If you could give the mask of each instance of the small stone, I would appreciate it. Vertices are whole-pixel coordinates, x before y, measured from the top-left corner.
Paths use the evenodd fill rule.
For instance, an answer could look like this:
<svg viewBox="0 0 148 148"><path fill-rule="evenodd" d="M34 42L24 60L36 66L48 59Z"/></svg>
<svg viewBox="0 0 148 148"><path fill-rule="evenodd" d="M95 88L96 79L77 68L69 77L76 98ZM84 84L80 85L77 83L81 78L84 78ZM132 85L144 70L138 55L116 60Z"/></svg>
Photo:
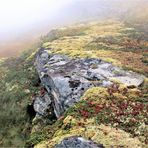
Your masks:
<svg viewBox="0 0 148 148"><path fill-rule="evenodd" d="M106 80L102 81L103 88L104 87L108 87L112 85L113 83L109 81L104 81Z"/></svg>
<svg viewBox="0 0 148 148"><path fill-rule="evenodd" d="M46 52L43 52L41 55L42 62L43 61L47 61L49 56L50 55Z"/></svg>
<svg viewBox="0 0 148 148"><path fill-rule="evenodd" d="M66 138L63 140L58 144L53 147L55 148L104 148L103 144L97 144L94 142L90 140L87 140L82 137L72 136L74 137L70 137Z"/></svg>

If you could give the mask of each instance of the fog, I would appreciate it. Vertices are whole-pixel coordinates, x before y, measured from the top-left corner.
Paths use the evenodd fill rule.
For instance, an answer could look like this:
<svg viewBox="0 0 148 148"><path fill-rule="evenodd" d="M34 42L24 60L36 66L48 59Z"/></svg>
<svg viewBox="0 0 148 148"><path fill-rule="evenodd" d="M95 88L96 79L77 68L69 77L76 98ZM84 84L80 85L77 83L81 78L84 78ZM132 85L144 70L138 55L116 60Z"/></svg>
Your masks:
<svg viewBox="0 0 148 148"><path fill-rule="evenodd" d="M97 20L101 21L105 19L119 19L123 21L134 18L135 16L139 16L139 12L141 14L139 18L143 17L143 20L146 20L145 17L148 16L147 13L148 0L0 0L0 55L2 51L11 50L15 51L23 48L27 48L33 43L42 35L46 34L50 29L57 27L71 24L88 20Z"/></svg>
<svg viewBox="0 0 148 148"><path fill-rule="evenodd" d="M27 31L31 31L35 28L36 28L40 25L42 25L46 23L48 23L49 20L56 17L56 14L64 5L69 3L71 1L67 0L62 1L58 0L0 0L0 21L1 19L0 26L0 40L2 40L11 39L17 36L21 33L25 33Z"/></svg>

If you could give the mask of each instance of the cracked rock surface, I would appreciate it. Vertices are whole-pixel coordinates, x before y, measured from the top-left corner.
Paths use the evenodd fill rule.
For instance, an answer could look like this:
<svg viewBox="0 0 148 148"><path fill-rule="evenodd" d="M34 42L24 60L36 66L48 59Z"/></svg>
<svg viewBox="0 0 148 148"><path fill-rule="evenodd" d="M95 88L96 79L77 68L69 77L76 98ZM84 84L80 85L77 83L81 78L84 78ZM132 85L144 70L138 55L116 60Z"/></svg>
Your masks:
<svg viewBox="0 0 148 148"><path fill-rule="evenodd" d="M136 86L136 87L142 84L144 80L144 76L135 73L130 71L130 72L124 70L107 62L100 60L102 59L88 58L81 58L73 59L65 55L55 54L49 54L48 50L46 49L42 48L38 51L36 59L36 67L40 78L42 83L48 92L50 96L53 105L54 111L56 116L59 117L64 111L75 103L79 101L84 92L91 87L100 86L106 87L111 85L112 84L112 80L115 79L128 86ZM48 49L51 50L53 49Z"/></svg>
<svg viewBox="0 0 148 148"><path fill-rule="evenodd" d="M41 96L36 97L34 103L33 108L34 106L34 109L37 114L42 116L46 115L46 113L49 108L51 104L51 100L48 94L45 94L45 95L41 97Z"/></svg>

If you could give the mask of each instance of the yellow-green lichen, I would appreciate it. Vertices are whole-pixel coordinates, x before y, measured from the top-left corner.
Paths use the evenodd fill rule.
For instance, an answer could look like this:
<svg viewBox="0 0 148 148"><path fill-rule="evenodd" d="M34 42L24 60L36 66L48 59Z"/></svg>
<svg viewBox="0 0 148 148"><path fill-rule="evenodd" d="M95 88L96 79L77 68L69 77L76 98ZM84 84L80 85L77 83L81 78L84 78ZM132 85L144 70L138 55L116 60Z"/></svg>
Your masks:
<svg viewBox="0 0 148 148"><path fill-rule="evenodd" d="M55 145L61 142L64 138L74 136L81 136L87 139L92 139L94 142L101 143L106 147L111 147L109 146L117 147L121 146L126 147L130 147L134 145L135 148L139 148L143 146L142 145L140 141L136 138L131 138L129 134L121 130L118 130L109 126L106 126L102 124L101 125L97 125L95 124L95 120L94 118L85 120L85 121L82 119L79 120L75 119L71 116L67 116L64 120L63 123L64 123L62 127L56 132L52 138L47 141L45 141L35 146L35 148L47 147L51 148ZM71 125L69 129L68 129L65 134L64 127L68 124L70 124ZM72 120L73 120L78 124L71 124Z"/></svg>

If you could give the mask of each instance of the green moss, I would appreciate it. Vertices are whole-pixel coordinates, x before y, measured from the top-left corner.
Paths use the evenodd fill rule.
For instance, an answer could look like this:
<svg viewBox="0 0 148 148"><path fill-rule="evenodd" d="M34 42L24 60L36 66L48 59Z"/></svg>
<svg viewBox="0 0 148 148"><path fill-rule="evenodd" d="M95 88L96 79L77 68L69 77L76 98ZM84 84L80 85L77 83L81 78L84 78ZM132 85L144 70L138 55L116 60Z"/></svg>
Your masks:
<svg viewBox="0 0 148 148"><path fill-rule="evenodd" d="M47 138L47 134L40 131L41 132L36 132L32 134L31 135L27 141L26 142L26 146L31 147L37 144L42 141L46 140Z"/></svg>
<svg viewBox="0 0 148 148"><path fill-rule="evenodd" d="M85 101L86 100L88 99L94 101L102 103L100 102L104 101L107 101L107 98L109 98L109 94L107 92L107 88L99 87L96 87L88 89L82 97Z"/></svg>
<svg viewBox="0 0 148 148"><path fill-rule="evenodd" d="M122 145L124 147L129 146L134 144L135 147L141 146L142 145L138 139L136 138L131 138L129 134L121 130L116 130L116 129L109 126L102 125L104 124L99 125L95 123L95 118L88 119L84 120L81 118L82 119L77 119L72 116L67 116L63 121L63 126L56 131L52 138L47 141L44 141L35 146L35 148L49 147L50 148L54 147L55 144L57 144L63 140L64 138L74 136L81 136L87 139L92 139L94 142L101 143L106 147L113 146L120 146ZM69 129L65 131L65 128L63 128L67 125L71 125Z"/></svg>
<svg viewBox="0 0 148 148"><path fill-rule="evenodd" d="M0 129L4 129L0 133L1 140L0 145L1 146L5 147L9 147L13 146L14 147L21 146L23 147L25 143L26 135L28 135L29 131L28 125L28 118L26 113L26 109L29 102L31 100L32 94L37 93L38 89L36 85L38 82L38 75L33 64L34 52L31 56L32 50L31 52L27 52L23 54L19 57L17 58L7 59L2 62L0 66L0 81L1 79L0 88L1 88L0 93L1 102L0 103Z"/></svg>

